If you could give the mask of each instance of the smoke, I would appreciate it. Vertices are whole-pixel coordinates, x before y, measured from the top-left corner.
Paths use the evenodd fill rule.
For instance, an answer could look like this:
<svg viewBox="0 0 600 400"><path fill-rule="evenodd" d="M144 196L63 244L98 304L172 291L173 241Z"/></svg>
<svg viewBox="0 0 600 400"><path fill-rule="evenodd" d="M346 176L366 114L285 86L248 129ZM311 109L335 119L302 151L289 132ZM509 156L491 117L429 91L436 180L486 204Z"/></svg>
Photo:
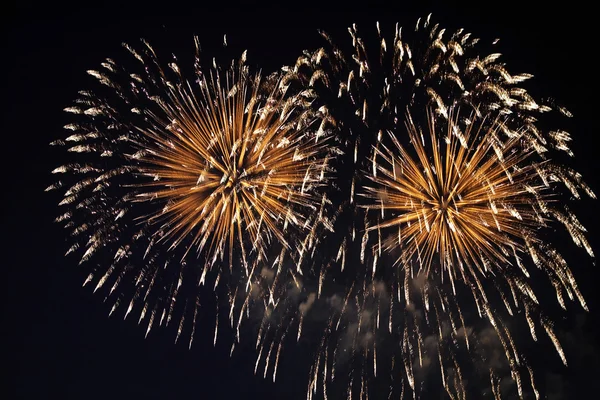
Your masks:
<svg viewBox="0 0 600 400"><path fill-rule="evenodd" d="M316 295L313 291L312 293L310 293L307 299L307 300L300 304L298 308L300 313L304 316L312 306L316 299Z"/></svg>
<svg viewBox="0 0 600 400"><path fill-rule="evenodd" d="M267 282L271 283L273 280L275 276L275 271L267 267L263 267L260 274L261 274L261 277L265 279Z"/></svg>

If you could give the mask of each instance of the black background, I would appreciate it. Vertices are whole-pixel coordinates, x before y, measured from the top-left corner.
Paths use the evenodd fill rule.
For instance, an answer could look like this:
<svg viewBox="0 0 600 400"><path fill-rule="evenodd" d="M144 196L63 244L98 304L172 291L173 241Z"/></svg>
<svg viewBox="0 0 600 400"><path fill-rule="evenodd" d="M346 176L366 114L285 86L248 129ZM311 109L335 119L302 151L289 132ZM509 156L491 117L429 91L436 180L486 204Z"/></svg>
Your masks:
<svg viewBox="0 0 600 400"><path fill-rule="evenodd" d="M52 182L51 170L62 163L47 143L63 136L62 126L70 121L61 110L72 103L77 91L96 84L84 71L97 67L104 58L121 54L120 42L132 42L142 37L179 55L193 52L192 34L198 34L206 56L220 56L223 33L228 35L228 56L249 49L249 63L270 72L282 65L293 63L302 50L322 45L315 29L323 28L339 40L350 40L344 28L355 21L365 29L374 29L374 23L391 24L397 22L411 30L417 18L434 11L434 18L449 28L463 27L488 40L501 37L501 49L510 71L534 73L535 79L524 85L536 96L553 96L576 116L570 123L576 157L570 165L582 173L594 191L600 192L598 157L597 39L592 11L574 2L563 3L560 7L511 2L406 6L402 1L390 5L358 5L332 6L297 2L237 6L212 4L195 7L167 1L127 6L117 3L99 5L41 6L27 2L7 9L2 26L2 125L2 249L3 340L4 390L6 399L238 399L304 399L309 366L294 351L284 355L276 383L252 375L256 355L250 351L242 351L229 358L229 343L212 347L211 333L199 336L190 352L186 343L173 345L173 332L157 329L144 339L145 330L132 320L108 317L109 306L81 285L87 273L75 260L62 257L68 246L61 228L52 222L57 214L56 198L42 191ZM595 342L600 330L596 266L580 250L567 255L592 312L585 314L571 302L568 313L556 313L557 329L567 352L570 368L563 368L550 346L538 350L537 376L549 399L594 398L600 372L598 347ZM575 210L588 230L592 247L600 253L598 201L581 201ZM552 292L548 293L547 303L556 302Z"/></svg>

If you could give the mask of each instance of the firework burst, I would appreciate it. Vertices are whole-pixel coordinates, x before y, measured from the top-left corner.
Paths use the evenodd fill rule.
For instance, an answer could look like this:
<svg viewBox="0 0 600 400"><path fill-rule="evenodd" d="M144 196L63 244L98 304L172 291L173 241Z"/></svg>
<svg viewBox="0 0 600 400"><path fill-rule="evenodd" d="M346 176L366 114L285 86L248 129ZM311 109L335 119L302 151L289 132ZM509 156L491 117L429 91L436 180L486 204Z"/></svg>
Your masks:
<svg viewBox="0 0 600 400"><path fill-rule="evenodd" d="M358 205L366 211L360 247L347 249L355 258L342 270L335 270L331 261L322 270L318 294L331 304L331 316L327 319L309 377L308 398L330 396L341 391L360 399L384 395L369 385L375 379L401 397L428 396L438 382L452 399L466 399L469 392L483 389L466 381L466 376L489 370L490 396L498 400L507 394L507 388L500 390L499 377L510 373L518 396L523 398L530 392L539 398L533 371L519 345L525 339L512 337L508 319L514 315L522 315L535 342L544 331L566 365L566 356L554 331L552 321L543 312L544 299L535 294L533 280L545 276L554 287L560 306L566 310L566 299L575 300L587 311L587 306L567 262L545 237L556 225L563 225L575 243L593 257L583 226L558 200L564 192L578 198L583 194L595 197L576 172L539 158L534 149L525 146L519 131L510 131L513 139L505 142L498 140L498 134L507 130L502 119L474 110L469 114L450 107L448 121L438 119L434 111L406 116L406 131L389 132L374 146L369 169L362 172L369 183L358 188ZM491 365L489 360L499 348L505 360ZM413 122L413 115L420 121L422 114L427 114L423 125ZM437 364L438 378L431 376Z"/></svg>
<svg viewBox="0 0 600 400"><path fill-rule="evenodd" d="M228 252L230 266L233 261L232 253L237 241L246 266L244 239L246 233L251 244L251 250L265 258L265 247L275 238L286 247L291 247L283 231L290 225L304 226L311 221L297 209L316 209L320 202L314 195L313 186L322 184L320 179L327 166L327 159L315 159L323 148L317 133L313 142L307 135L306 129L312 122L307 114L297 117L292 116L297 99L283 100L284 93L278 94L279 88L269 94L264 106L259 103L260 76L248 77L246 71L231 70L226 76L223 88L220 78L211 77L209 82L205 78L200 82L201 94L197 97L182 86L169 92L166 99L159 103L165 117L152 116L158 130L141 131L148 140L141 144L140 172L153 181L140 185L144 189L135 196L144 201L165 201L166 206L147 217L148 222L157 224L156 231L161 233L161 240L172 240L171 249L190 239L186 249L200 252L209 243L208 260L211 264Z"/></svg>
<svg viewBox="0 0 600 400"><path fill-rule="evenodd" d="M523 306L533 340L537 340L533 313L538 310L539 301L528 281L531 276L530 266L535 266L546 274L555 289L560 305L565 309L564 293L572 300L576 298L586 311L586 303L564 258L544 238L543 234L549 226L563 225L576 245L583 248L593 258L593 252L584 235L586 231L574 214L557 208L556 199L561 184L575 197L580 198L580 191L594 198L593 194L577 173L544 160L535 162L535 150L524 148L520 132L512 132L511 139L505 142L498 141L498 132L506 129L501 120L485 121L475 110L461 125L459 113L452 109L445 130L438 128L434 112L428 112L428 132L423 133L408 115L406 125L410 146L404 147L395 133L389 132L392 147L381 144L375 148L370 179L373 185L364 187L369 209L376 210L378 222L367 229L378 233L374 253L389 252L399 255L394 261L406 277L421 275L430 280L449 280L452 292L445 298L450 299L457 297L457 286L470 289L480 316L489 320L502 342L514 377L518 375L521 356L515 347L513 339L494 311L490 286L494 287L510 315ZM547 318L541 316L539 324L545 329L565 365L566 358ZM429 293L422 291L422 304L429 310ZM460 302L449 300L460 312ZM520 379L514 378L522 395Z"/></svg>
<svg viewBox="0 0 600 400"><path fill-rule="evenodd" d="M524 396L522 376L529 376L534 394L538 396L531 369L517 348L503 317L522 311L535 341L540 327L547 333L564 362L565 357L548 318L543 315L529 278L541 272L551 280L561 306L565 309L564 294L587 308L566 261L543 235L558 223L564 226L575 243L593 255L577 217L561 206L564 191L577 199L583 194L595 197L576 172L548 160L559 152L573 155L569 148L570 134L561 130L542 130L537 118L552 110L570 118L570 113L550 100L542 104L533 99L520 84L533 76L509 73L496 51L485 53L486 46L462 29L451 34L426 19L419 20L413 33L397 26L389 37L379 25L372 40L380 45L369 49L355 24L349 28L352 46L339 45L325 32L326 46L313 52L305 51L294 66L287 68L287 80L315 89L333 117L345 156L338 157L340 176L332 223L336 233L325 237L320 256L324 261L319 273L318 295L333 304L333 316L328 319L309 379L309 398L347 382L346 393L369 397L369 380L392 373L390 392L400 389L401 397L427 393L425 378L430 364L438 363L442 384L450 398L464 398L469 390L464 381L465 357L489 372L492 396L501 396L497 376L509 372L520 396ZM484 361L490 357L490 338L482 339L486 328L473 331L478 319L489 321L496 344L504 350L508 370L494 370ZM403 116L408 107L419 119L427 108L426 130ZM493 307L500 300L506 311ZM475 319L467 303L477 310ZM459 107L468 114L458 115Z"/></svg>
<svg viewBox="0 0 600 400"><path fill-rule="evenodd" d="M140 312L139 323L146 317L149 331L154 323L168 324L179 311L180 319L177 337L181 334L187 314L193 315L191 342L198 312L200 287L209 279L216 290L224 271L228 274L226 295L231 307L229 317L239 336L239 325L253 300L275 307L281 289L278 276L287 276L283 261L285 257L295 257L310 238L325 197L322 189L328 178L331 146L327 146L326 112L312 110L310 90L290 96L278 76L262 78L260 73L251 74L243 56L226 70L221 70L213 60L213 68L201 68L197 41L194 73L189 81L174 59L164 71L152 47L144 41L142 52L125 46L144 68L130 71L108 58L100 71L87 71L105 86L96 92L82 91L75 105L64 110L79 116L79 121L65 126L72 133L65 139L54 142L77 156L77 160L52 171L65 177L48 189L66 188L61 204L66 211L56 220L66 225L74 242L67 253L79 252L81 263L96 257L100 265L90 273L85 283L95 281L95 291L110 283L114 305L111 313L121 304L125 293L132 291L125 317L135 308ZM185 307L176 309L182 299Z"/></svg>
<svg viewBox="0 0 600 400"><path fill-rule="evenodd" d="M528 255L536 266L549 266L552 276L570 293L574 293L585 308L585 303L561 257L557 255L549 260L545 255L553 253L537 233L540 228L547 227L552 219L564 224L576 245L585 247L589 255L593 257L593 252L584 236L585 230L573 214L552 210L549 203L555 184L560 181L579 198L578 189L595 196L576 173L548 162L529 162L534 151L521 148L521 135L516 131L509 141L502 143L497 137L504 124L498 121L483 133L482 122L478 127L470 122L464 132L459 129L458 114L452 118L444 135L439 134L434 113L429 112L429 134L418 130L409 116L406 126L414 156L402 145L395 133L388 132L394 146L390 149L384 145L375 148L371 179L374 185L365 187L366 197L373 202L367 207L379 210L382 216L389 215L367 229L374 231L390 228L395 229L397 234L384 240L381 245L387 252L401 247L399 262L406 269L413 259L419 260L419 269L429 276L435 263L454 285L456 278L477 287L472 277L496 272L503 277L508 269L518 268L524 277L530 277L522 262L523 254Z"/></svg>

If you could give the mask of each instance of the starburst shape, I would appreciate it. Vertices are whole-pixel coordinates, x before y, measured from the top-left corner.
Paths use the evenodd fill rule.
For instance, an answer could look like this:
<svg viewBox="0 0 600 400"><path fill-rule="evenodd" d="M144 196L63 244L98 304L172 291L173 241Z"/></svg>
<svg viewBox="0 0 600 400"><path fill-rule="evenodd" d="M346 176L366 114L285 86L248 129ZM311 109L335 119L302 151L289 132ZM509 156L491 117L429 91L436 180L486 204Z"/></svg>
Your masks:
<svg viewBox="0 0 600 400"><path fill-rule="evenodd" d="M524 147L523 139L519 132L512 132L511 137L500 140L499 136L507 130L501 119L487 120L475 112L461 122L456 110L441 134L435 114L431 109L428 113L428 128L425 134L416 126L409 113L406 125L410 146L404 147L394 132L388 132L393 146L378 145L375 149L370 179L373 184L365 188L365 196L372 201L367 207L380 210L382 217L369 230L395 229L396 234L386 236L378 245L389 251L395 248L403 249L397 262L408 267L416 260L420 270L428 274L440 267L453 283L457 278L476 285L480 277L517 268L526 278L530 275L522 262L523 256L529 255L534 263L548 268L548 272L559 277L569 292L580 293L564 272L562 257L548 257L545 251L548 247L538 232L554 220L564 223L576 244L585 247L590 256L594 256L584 236L585 230L572 213L567 215L551 208L555 183L562 182L574 189L579 177L546 161L536 161L534 148ZM584 189L593 195L584 184Z"/></svg>
<svg viewBox="0 0 600 400"><path fill-rule="evenodd" d="M327 153L324 149L324 138L310 128L316 119L307 113L298 112L300 98L292 96L285 100L285 92L277 83L263 100L259 91L261 80L259 75L249 76L247 71L231 69L225 77L225 83L218 77L202 78L199 95L194 95L184 86L171 88L166 99L160 102L162 116L153 116L155 129L142 131L146 139L142 147L141 172L153 180L140 186L142 190L136 198L152 201L166 201L166 206L148 217L148 221L156 225L162 240L171 240L171 249L185 242L188 248L199 252L208 244L213 261L228 250L230 261L237 241L240 249L245 249L243 238L248 237L251 249L264 257L266 245L275 238L286 247L291 247L285 233L289 225L304 227L312 216L307 210L316 210L321 198L314 194L314 188L322 185L328 161Z"/></svg>
<svg viewBox="0 0 600 400"><path fill-rule="evenodd" d="M67 149L70 161L52 171L60 177L48 190L65 189L60 205L64 212L56 219L68 229L73 242L67 253L78 254L82 264L103 253L111 261L94 265L84 284L92 282L97 290L109 285L113 306L111 313L122 303L122 292L132 291L125 317L137 308L140 312L140 322L149 314L147 333L155 322L168 325L175 314L181 315L177 338L181 333L188 313L193 315L191 343L198 311L200 287L208 281L216 294L218 282L226 282L231 319L238 310L237 335L244 315L250 315L251 293L262 292L257 298L275 306L284 295L288 269L282 267L284 260L306 251L305 245L315 234L326 197L326 187L332 170L329 165L335 146L330 143L326 109L311 107L315 95L308 90L293 92L285 83L281 74L264 75L251 71L246 62L246 54L223 69L214 61L212 67L204 68L200 62L198 39L193 74L180 68L174 59L164 70L153 48L146 41L141 50L124 45L142 67L121 66L111 59L102 62L102 69L87 71L104 87L80 92L80 97L64 111L76 115L77 121L65 126L70 136L52 143ZM188 303L194 307L188 312Z"/></svg>

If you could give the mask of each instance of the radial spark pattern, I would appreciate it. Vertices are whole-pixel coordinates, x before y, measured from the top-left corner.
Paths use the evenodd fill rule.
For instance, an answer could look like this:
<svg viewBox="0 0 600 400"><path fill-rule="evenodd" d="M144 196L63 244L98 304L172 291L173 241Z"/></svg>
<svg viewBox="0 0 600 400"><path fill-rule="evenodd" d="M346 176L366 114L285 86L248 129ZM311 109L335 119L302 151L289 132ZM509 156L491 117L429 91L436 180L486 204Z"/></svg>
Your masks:
<svg viewBox="0 0 600 400"><path fill-rule="evenodd" d="M450 107L448 121L438 119L434 111L424 112L419 108L413 112L419 123L409 114L406 118L406 129L387 132L374 147L369 169L363 172L369 182L358 188L358 204L367 211L359 249L339 247L338 264L345 250L356 257L345 266L345 271L332 269L333 261L322 270L318 294L331 304L332 315L327 321L309 380L309 398L338 395L341 386L349 397L365 398L384 395L377 387L389 383L389 394L411 397L428 396L436 388L431 373L435 368L447 395L455 399L466 399L471 391L483 391L482 383L468 378L486 371L490 384L488 394L497 400L506 396L512 388L500 389L499 378L509 373L515 384L515 394L522 398L530 393L539 398L533 371L526 360L527 352L517 345L526 338L516 338L509 328L508 317L522 314L535 342L544 331L565 365L566 356L554 331L552 321L541 309L548 300L537 296L534 289L544 285L534 281L545 276L555 288L559 304L566 309L566 297L588 309L567 262L547 239L555 228L563 226L576 244L593 257L583 226L559 201L566 194L579 198L583 194L595 197L576 172L540 158L535 150L523 143L522 132L509 130L502 119L472 109L469 113ZM498 139L499 132L509 132L511 139L503 142ZM498 351L505 358L491 363ZM371 388L369 383L376 379L381 383ZM347 286L339 285L346 280L350 282Z"/></svg>
<svg viewBox="0 0 600 400"><path fill-rule="evenodd" d="M579 198L579 190L594 196L578 174L547 162L531 162L533 149L523 149L519 146L522 139L518 131L504 144L497 139L503 124L500 120L487 129L470 123L463 133L455 115L443 136L439 134L434 113L429 113L429 133L422 134L410 119L406 124L410 145L409 149L402 145L395 133L389 133L393 145L390 149L384 145L376 147L371 178L374 185L366 187L367 197L374 202L368 207L380 210L385 217L368 230L375 231L391 228L396 231L396 235L385 238L381 246L387 251L400 247L398 262L407 268L413 260L418 260L418 267L428 275L437 267L453 282L458 279L476 287L476 275L483 276L494 272L501 276L514 274L511 267L518 268L525 278L530 276L522 262L524 254L532 263L548 270L555 282L577 296L584 307L586 306L565 263L538 234L539 229L548 226L552 219L564 224L575 243L593 256L592 250L584 236L585 230L574 215L553 210L549 202L554 186L560 181Z"/></svg>
<svg viewBox="0 0 600 400"><path fill-rule="evenodd" d="M183 86L168 93L168 98L159 103L165 117L153 116L157 129L143 131L148 140L143 145L140 170L153 181L142 185L143 191L136 197L153 201L166 200L167 205L147 218L150 223L157 223L157 231L163 232L162 240L172 239L172 248L189 239L188 248L200 252L208 241L211 264L229 251L229 264L233 262L232 253L237 240L245 264L244 237L246 233L252 250L265 257L265 246L274 238L290 248L284 232L289 224L302 227L309 223L309 217L301 212L308 208L315 210L321 201L314 196L313 186L320 185L327 166L327 159L318 159L323 144L317 134L312 141L306 128L313 122L309 115L293 116L296 99L285 100L278 87L260 104L259 95L260 77L247 77L247 71L232 70L225 77L226 83L222 86L220 79L212 76L208 82L205 77L200 84L200 95L196 96Z"/></svg>
<svg viewBox="0 0 600 400"><path fill-rule="evenodd" d="M142 51L125 46L143 68L124 68L111 59L105 60L100 71L87 71L105 86L94 92L82 91L75 105L64 110L78 116L77 122L65 126L72 133L66 139L53 142L76 154L73 161L52 171L65 177L48 189L66 188L61 203L65 212L56 220L65 224L74 242L67 253L78 252L82 263L96 257L98 265L84 283L95 281L96 291L110 282L114 311L128 293L132 293L125 316L135 308L140 310L140 322L148 316L148 332L160 315L160 324L169 323L175 314L181 315L177 338L181 333L187 315L193 315L192 340L198 311L200 286L210 279L215 289L225 271L231 324L238 327L252 302L276 306L279 293L287 288L279 282L279 275L288 277L283 258L297 256L311 236L322 205L326 198L322 189L330 173L328 163L332 147L327 144L326 110L312 111L310 90L290 96L277 75L262 79L261 74L251 74L244 57L223 71L213 62L213 68L202 69L197 51L194 72L187 78L174 59L164 71L151 46L145 42Z"/></svg>

